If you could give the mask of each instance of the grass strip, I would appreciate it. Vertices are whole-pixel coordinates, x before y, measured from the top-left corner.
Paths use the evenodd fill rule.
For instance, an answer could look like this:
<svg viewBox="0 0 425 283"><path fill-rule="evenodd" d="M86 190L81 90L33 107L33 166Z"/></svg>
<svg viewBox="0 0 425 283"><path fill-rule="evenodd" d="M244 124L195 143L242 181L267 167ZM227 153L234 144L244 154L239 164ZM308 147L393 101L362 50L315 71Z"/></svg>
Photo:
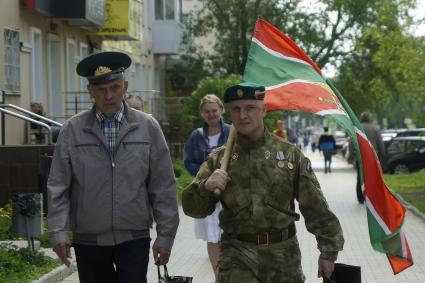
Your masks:
<svg viewBox="0 0 425 283"><path fill-rule="evenodd" d="M404 199L423 213L425 213L425 170L409 174L391 175L384 175L385 182L389 187L391 189L403 197Z"/></svg>

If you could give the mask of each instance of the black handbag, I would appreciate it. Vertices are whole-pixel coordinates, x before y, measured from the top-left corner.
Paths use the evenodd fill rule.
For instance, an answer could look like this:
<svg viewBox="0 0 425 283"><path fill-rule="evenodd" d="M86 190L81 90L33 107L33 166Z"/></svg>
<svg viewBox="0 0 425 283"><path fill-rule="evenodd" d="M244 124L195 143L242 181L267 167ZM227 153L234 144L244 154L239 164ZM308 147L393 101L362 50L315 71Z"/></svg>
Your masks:
<svg viewBox="0 0 425 283"><path fill-rule="evenodd" d="M194 277L178 276L169 276L168 271L166 265L164 265L164 276L161 275L160 267L161 266L157 265L158 275L158 282L161 283L191 283L193 278Z"/></svg>
<svg viewBox="0 0 425 283"><path fill-rule="evenodd" d="M361 270L360 266L356 266L339 263L335 263L335 268L333 273L331 277L329 278L325 278L323 279L323 283L361 283Z"/></svg>

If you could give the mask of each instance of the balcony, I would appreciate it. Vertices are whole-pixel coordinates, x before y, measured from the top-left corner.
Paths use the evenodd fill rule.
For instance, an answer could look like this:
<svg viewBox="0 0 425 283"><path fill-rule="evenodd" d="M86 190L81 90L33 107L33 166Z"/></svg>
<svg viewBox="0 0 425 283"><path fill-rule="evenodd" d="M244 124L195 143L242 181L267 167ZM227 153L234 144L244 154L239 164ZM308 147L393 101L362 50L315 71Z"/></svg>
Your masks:
<svg viewBox="0 0 425 283"><path fill-rule="evenodd" d="M36 13L53 18L65 19L70 25L75 25L87 30L94 30L104 24L104 12L105 0L75 0L71 1L67 0L20 0L24 9L32 13Z"/></svg>
<svg viewBox="0 0 425 283"><path fill-rule="evenodd" d="M71 1L67 0L55 0L51 1L53 6L53 17L66 19L70 25L76 25L86 29L93 30L98 27L103 26L104 22L104 12L105 0L75 0Z"/></svg>
<svg viewBox="0 0 425 283"><path fill-rule="evenodd" d="M153 42L153 53L156 55L174 55L179 54L180 50L180 46L183 30L183 25L179 22L175 20L155 20L153 24L152 30Z"/></svg>

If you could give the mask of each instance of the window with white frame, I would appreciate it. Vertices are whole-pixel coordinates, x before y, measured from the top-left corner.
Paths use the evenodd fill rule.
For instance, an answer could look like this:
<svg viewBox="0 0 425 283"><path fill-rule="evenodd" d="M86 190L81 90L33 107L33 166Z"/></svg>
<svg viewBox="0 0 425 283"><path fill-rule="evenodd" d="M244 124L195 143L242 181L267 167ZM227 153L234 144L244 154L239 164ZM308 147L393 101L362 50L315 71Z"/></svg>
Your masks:
<svg viewBox="0 0 425 283"><path fill-rule="evenodd" d="M5 59L5 88L7 91L18 92L20 91L20 43L19 32L15 30L4 28L4 37Z"/></svg>
<svg viewBox="0 0 425 283"><path fill-rule="evenodd" d="M176 5L175 7L175 1L181 2L181 0L155 0L155 20L172 20L176 19L175 14ZM180 3L177 7L177 8L181 7Z"/></svg>

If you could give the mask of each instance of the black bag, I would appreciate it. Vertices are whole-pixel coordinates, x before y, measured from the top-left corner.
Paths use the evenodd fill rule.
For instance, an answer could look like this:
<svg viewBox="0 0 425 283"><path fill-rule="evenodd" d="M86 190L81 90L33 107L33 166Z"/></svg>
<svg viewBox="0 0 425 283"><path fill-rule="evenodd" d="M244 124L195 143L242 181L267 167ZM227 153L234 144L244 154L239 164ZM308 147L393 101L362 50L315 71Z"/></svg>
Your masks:
<svg viewBox="0 0 425 283"><path fill-rule="evenodd" d="M356 266L339 263L335 263L335 268L333 273L330 278L325 278L323 279L323 283L361 283L361 270L360 266Z"/></svg>
<svg viewBox="0 0 425 283"><path fill-rule="evenodd" d="M162 276L160 271L160 267L161 266L157 265L158 275L158 282L161 283L191 283L193 278L194 277L176 276L170 276L168 275L168 271L166 265L164 265L164 276Z"/></svg>

